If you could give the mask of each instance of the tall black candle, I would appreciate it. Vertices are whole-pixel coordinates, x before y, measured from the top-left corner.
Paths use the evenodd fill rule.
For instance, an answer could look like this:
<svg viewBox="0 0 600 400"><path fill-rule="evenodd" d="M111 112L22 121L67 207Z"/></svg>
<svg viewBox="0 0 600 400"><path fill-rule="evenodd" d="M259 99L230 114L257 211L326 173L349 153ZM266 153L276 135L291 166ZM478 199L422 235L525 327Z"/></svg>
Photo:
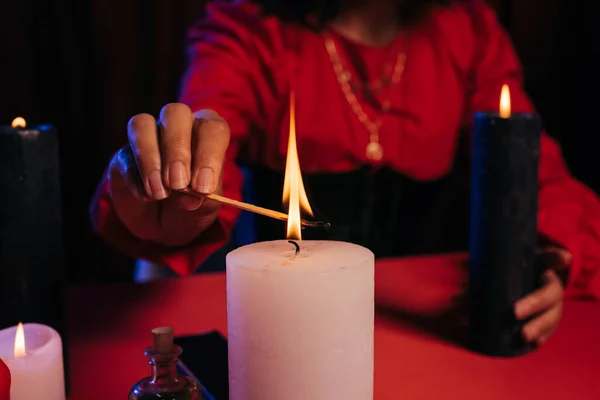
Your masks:
<svg viewBox="0 0 600 400"><path fill-rule="evenodd" d="M508 86L503 87L500 113L480 113L474 116L473 151L471 181L470 294L469 335L470 346L475 351L494 356L511 356L526 353L532 346L524 342L521 331L523 324L514 318L514 305L517 300L532 292L536 287L535 253L538 239L537 232L538 173L541 124L538 114L511 114Z"/></svg>
<svg viewBox="0 0 600 400"><path fill-rule="evenodd" d="M22 127L0 126L0 329L21 323L35 322L51 326L62 336L64 353L65 377L68 383L65 308L65 274L62 235L62 222L57 133L53 126L47 125L25 129L25 121L21 121Z"/></svg>

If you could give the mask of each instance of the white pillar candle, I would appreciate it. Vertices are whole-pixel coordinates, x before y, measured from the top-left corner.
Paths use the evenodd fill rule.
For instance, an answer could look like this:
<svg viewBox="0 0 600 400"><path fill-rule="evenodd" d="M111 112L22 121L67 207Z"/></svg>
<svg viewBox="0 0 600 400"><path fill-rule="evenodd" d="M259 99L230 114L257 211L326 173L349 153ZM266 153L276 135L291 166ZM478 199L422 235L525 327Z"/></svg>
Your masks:
<svg viewBox="0 0 600 400"><path fill-rule="evenodd" d="M0 331L0 357L6 362L11 374L11 400L35 400L39 399L50 400L65 400L65 387L62 352L62 342L58 333L50 327L41 324L29 323L23 324L24 332L25 354L15 354L15 346L21 338L17 338L16 344L17 327L11 327Z"/></svg>
<svg viewBox="0 0 600 400"><path fill-rule="evenodd" d="M374 268L374 254L367 249L350 243L327 241L298 241L301 250L296 254L294 245L285 240L251 244L237 249L227 255L227 293L230 400L371 400L373 396Z"/></svg>

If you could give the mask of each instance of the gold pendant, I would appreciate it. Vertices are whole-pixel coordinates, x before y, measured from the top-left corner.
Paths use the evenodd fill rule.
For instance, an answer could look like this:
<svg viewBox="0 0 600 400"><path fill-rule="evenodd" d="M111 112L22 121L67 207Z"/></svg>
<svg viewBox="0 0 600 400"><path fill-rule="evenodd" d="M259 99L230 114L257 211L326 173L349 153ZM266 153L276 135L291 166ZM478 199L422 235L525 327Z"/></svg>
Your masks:
<svg viewBox="0 0 600 400"><path fill-rule="evenodd" d="M345 71L341 73L341 79L344 83L348 83L351 79L351 74L348 72Z"/></svg>
<svg viewBox="0 0 600 400"><path fill-rule="evenodd" d="M366 149L366 155L369 160L377 162L381 161L381 160L383 156L383 147L380 143L371 141L367 146Z"/></svg>

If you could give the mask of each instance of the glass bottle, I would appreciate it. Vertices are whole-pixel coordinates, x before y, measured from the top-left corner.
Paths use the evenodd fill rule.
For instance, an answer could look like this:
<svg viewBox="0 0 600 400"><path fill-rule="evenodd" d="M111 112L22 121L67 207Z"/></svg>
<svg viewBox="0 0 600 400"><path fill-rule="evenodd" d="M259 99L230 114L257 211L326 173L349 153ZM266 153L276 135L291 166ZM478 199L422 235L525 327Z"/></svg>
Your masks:
<svg viewBox="0 0 600 400"><path fill-rule="evenodd" d="M148 358L151 369L152 375L142 379L131 389L128 400L202 400L202 393L198 384L192 379L186 376L178 374L176 367L179 357L182 351L181 347L173 344L174 332L170 326L152 329L153 346L145 350L145 354Z"/></svg>

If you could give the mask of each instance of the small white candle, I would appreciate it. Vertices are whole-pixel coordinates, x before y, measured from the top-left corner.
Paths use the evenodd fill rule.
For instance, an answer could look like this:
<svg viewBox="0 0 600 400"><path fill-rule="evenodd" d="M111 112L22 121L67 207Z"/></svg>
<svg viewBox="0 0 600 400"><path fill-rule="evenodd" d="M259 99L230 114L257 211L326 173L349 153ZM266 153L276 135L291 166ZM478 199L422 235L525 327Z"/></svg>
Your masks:
<svg viewBox="0 0 600 400"><path fill-rule="evenodd" d="M298 241L301 250L296 254L294 245L284 240L252 244L236 249L227 255L227 292L230 400L262 400L266 399L289 400L371 400L373 395L374 269L374 254L367 249L350 243L327 241Z"/></svg>
<svg viewBox="0 0 600 400"><path fill-rule="evenodd" d="M25 335L20 334L18 327L11 327L0 331L0 357L6 362L11 374L11 400L31 400L35 399L54 400L65 400L65 387L62 352L62 342L58 333L50 327L41 324L30 323L22 325Z"/></svg>

